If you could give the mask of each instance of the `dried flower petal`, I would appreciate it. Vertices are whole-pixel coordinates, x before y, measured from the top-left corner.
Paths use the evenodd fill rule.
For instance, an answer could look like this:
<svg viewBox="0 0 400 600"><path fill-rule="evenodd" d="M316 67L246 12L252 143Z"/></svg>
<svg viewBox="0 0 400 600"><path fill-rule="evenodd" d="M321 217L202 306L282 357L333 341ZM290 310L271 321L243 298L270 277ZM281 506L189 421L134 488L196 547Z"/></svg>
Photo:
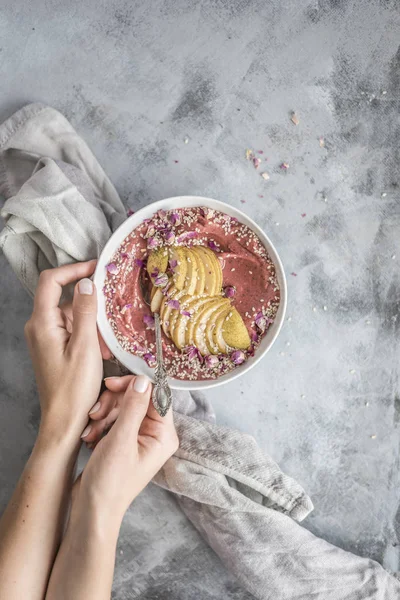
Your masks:
<svg viewBox="0 0 400 600"><path fill-rule="evenodd" d="M323 137L320 137L319 139L319 143L320 147L324 147L325 145L325 141Z"/></svg>
<svg viewBox="0 0 400 600"><path fill-rule="evenodd" d="M191 313L188 311L184 310L180 312L182 313L181 314L184 316L191 317Z"/></svg>
<svg viewBox="0 0 400 600"><path fill-rule="evenodd" d="M155 320L153 316L149 315L144 315L143 317L143 321L150 329L154 329L155 327Z"/></svg>
<svg viewBox="0 0 400 600"><path fill-rule="evenodd" d="M306 213L302 213L301 216L302 218L306 217Z"/></svg>
<svg viewBox="0 0 400 600"><path fill-rule="evenodd" d="M291 120L293 124L297 126L299 124L299 120L298 117L295 112L292 112L291 115Z"/></svg>
<svg viewBox="0 0 400 600"><path fill-rule="evenodd" d="M235 365L239 365L243 363L245 360L245 355L243 351L241 350L237 350L232 353L230 358Z"/></svg>
<svg viewBox="0 0 400 600"><path fill-rule="evenodd" d="M162 219L164 219L166 216L166 211L162 209L161 208L158 212L157 210L157 216Z"/></svg>
<svg viewBox="0 0 400 600"><path fill-rule="evenodd" d="M261 332L262 333L266 330L267 324L267 320L265 316L260 312L256 315L255 322L255 323L257 327Z"/></svg>
<svg viewBox="0 0 400 600"><path fill-rule="evenodd" d="M147 238L153 237L155 234L156 230L154 226L152 224L148 226L145 236Z"/></svg>
<svg viewBox="0 0 400 600"><path fill-rule="evenodd" d="M148 237L147 245L148 249L152 249L156 248L159 244L156 238L154 237L150 237L149 239Z"/></svg>
<svg viewBox="0 0 400 600"><path fill-rule="evenodd" d="M114 274L118 273L118 269L115 263L108 263L110 264L106 265L106 269L110 274Z"/></svg>
<svg viewBox="0 0 400 600"><path fill-rule="evenodd" d="M134 209L133 211L130 207L127 211L127 216L129 217L133 215L134 213Z"/></svg>
<svg viewBox="0 0 400 600"><path fill-rule="evenodd" d="M179 243L183 242L188 239L196 238L198 235L199 234L195 231L187 231L185 232L184 232L176 238L176 241Z"/></svg>
<svg viewBox="0 0 400 600"><path fill-rule="evenodd" d="M228 286L224 288L225 295L227 298L231 298L235 296L236 292L236 287L234 286Z"/></svg>
<svg viewBox="0 0 400 600"><path fill-rule="evenodd" d="M261 163L261 159L257 158L258 157L253 157L252 162L253 160L253 164L256 169L258 169L258 168Z"/></svg>
<svg viewBox="0 0 400 600"><path fill-rule="evenodd" d="M209 240L208 243L209 248L216 252L220 251L219 250L219 247L217 245L213 240Z"/></svg>
<svg viewBox="0 0 400 600"><path fill-rule="evenodd" d="M264 151L262 150L258 150L257 153L260 154L264 154Z"/></svg>
<svg viewBox="0 0 400 600"><path fill-rule="evenodd" d="M174 212L170 214L169 219L173 225L180 225L181 223L181 214L177 212Z"/></svg>
<svg viewBox="0 0 400 600"><path fill-rule="evenodd" d="M283 162L282 164L281 162L280 168L284 170L287 170L289 168L289 164L287 162Z"/></svg>
<svg viewBox="0 0 400 600"><path fill-rule="evenodd" d="M135 265L139 267L140 267L140 268L145 266L145 262L143 260L136 258L134 261Z"/></svg>
<svg viewBox="0 0 400 600"><path fill-rule="evenodd" d="M293 272L290 274L295 277L297 277L297 273Z"/></svg>
<svg viewBox="0 0 400 600"><path fill-rule="evenodd" d="M120 253L121 258L126 259L130 256L128 255L130 254L123 252Z"/></svg>
<svg viewBox="0 0 400 600"><path fill-rule="evenodd" d="M169 279L168 280L168 275L165 273L159 273L161 274L157 275L154 281L154 285L157 287L161 287L161 288L165 287L168 283Z"/></svg>
<svg viewBox="0 0 400 600"><path fill-rule="evenodd" d="M173 244L175 240L175 235L173 231L167 231L164 236L166 243L171 244Z"/></svg>
<svg viewBox="0 0 400 600"><path fill-rule="evenodd" d="M207 368L211 369L215 367L219 364L219 360L217 356L215 355L207 355L205 358L205 364Z"/></svg>
<svg viewBox="0 0 400 600"><path fill-rule="evenodd" d="M180 304L178 300L177 300L172 299L167 301L167 305L177 310L181 309L180 308Z"/></svg>
<svg viewBox="0 0 400 600"><path fill-rule="evenodd" d="M243 204L246 203L246 200L242 199L239 201Z"/></svg>
<svg viewBox="0 0 400 600"><path fill-rule="evenodd" d="M251 160L253 156L253 151L249 149L246 149L246 154L245 152L246 160Z"/></svg>
<svg viewBox="0 0 400 600"><path fill-rule="evenodd" d="M254 342L258 342L259 338L259 337L256 331L252 331L251 335L250 336L250 337L253 343Z"/></svg>
<svg viewBox="0 0 400 600"><path fill-rule="evenodd" d="M204 359L203 358L200 352L197 347L193 346L188 346L186 349L187 356L189 361L196 359L196 358L202 363Z"/></svg>
<svg viewBox="0 0 400 600"><path fill-rule="evenodd" d="M156 363L156 359L154 355L152 353L148 352L144 354L143 358L146 360L147 364L151 367L155 365Z"/></svg>
<svg viewBox="0 0 400 600"><path fill-rule="evenodd" d="M261 172L261 177L265 180L269 180L270 178L269 174L267 172L263 172L262 174Z"/></svg>
<svg viewBox="0 0 400 600"><path fill-rule="evenodd" d="M178 266L178 261L175 259L171 260L170 259L169 264L170 268L172 269L176 268L177 264Z"/></svg>

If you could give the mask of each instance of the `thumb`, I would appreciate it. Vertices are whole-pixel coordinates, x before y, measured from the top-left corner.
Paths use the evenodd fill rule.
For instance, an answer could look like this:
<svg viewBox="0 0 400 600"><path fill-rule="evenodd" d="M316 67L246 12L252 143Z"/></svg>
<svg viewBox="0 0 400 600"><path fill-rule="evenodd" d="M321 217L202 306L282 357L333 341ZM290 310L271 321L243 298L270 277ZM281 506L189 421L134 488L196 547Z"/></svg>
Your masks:
<svg viewBox="0 0 400 600"><path fill-rule="evenodd" d="M84 278L78 282L75 288L72 308L73 316L73 320L72 337L71 341L85 338L87 340L97 337L97 329L96 325L97 313L97 298L95 286L90 279Z"/></svg>

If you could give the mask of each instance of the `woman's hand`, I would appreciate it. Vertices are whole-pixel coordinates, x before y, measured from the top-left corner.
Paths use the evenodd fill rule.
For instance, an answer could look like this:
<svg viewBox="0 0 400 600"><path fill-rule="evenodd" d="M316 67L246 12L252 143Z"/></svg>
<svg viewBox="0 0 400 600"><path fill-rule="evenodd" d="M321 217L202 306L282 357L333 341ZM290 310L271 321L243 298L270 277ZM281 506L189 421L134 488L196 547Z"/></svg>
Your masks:
<svg viewBox="0 0 400 600"><path fill-rule="evenodd" d="M42 272L34 301L34 310L24 329L35 372L39 392L42 416L41 425L41 435L59 438L67 436L72 440L78 440L83 428L87 422L87 412L95 402L99 394L102 376L102 355L96 327L97 300L95 286L88 278L94 271L96 261L73 264ZM59 306L63 286L79 280L81 280L75 287L72 310L67 306L63 308ZM107 353L102 342L105 358Z"/></svg>
<svg viewBox="0 0 400 600"><path fill-rule="evenodd" d="M129 377L109 378L105 381L109 390L103 393L91 416L90 429L84 432L84 440L88 439L97 444L81 476L74 486L70 521L53 569L46 596L47 600L58 600L61 589L65 599L95 598L101 600L110 599L118 533L123 516L129 505L178 447L178 439L173 423L172 410L164 418L160 417L151 404L151 384L146 376ZM110 427L109 433L101 439L102 432Z"/></svg>
<svg viewBox="0 0 400 600"><path fill-rule="evenodd" d="M135 377L131 376L107 378L105 382L108 389L103 393L90 414L91 420L82 437L86 442L97 443L95 448L82 475L79 494L88 499L90 505L101 506L107 518L116 517L121 520L129 505L176 450L179 444L173 421L172 410L164 417L160 417L150 402L152 387L147 376L142 375ZM103 432L111 427L109 433L101 439Z"/></svg>

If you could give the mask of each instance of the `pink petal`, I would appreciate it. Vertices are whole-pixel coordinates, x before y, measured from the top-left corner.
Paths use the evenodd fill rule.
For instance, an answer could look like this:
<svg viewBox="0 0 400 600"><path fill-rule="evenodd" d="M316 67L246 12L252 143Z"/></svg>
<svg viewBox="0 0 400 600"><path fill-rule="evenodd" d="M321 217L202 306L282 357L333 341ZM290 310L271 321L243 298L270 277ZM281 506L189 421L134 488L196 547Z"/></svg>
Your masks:
<svg viewBox="0 0 400 600"><path fill-rule="evenodd" d="M154 329L155 327L155 320L153 316L148 315L144 315L143 320L143 321L150 329Z"/></svg>
<svg viewBox="0 0 400 600"><path fill-rule="evenodd" d="M127 211L127 215L128 217L133 215L134 213L134 209L133 211L130 207Z"/></svg>
<svg viewBox="0 0 400 600"><path fill-rule="evenodd" d="M155 278L154 285L157 287L165 287L168 283L168 275L165 273L161 273Z"/></svg>
<svg viewBox="0 0 400 600"><path fill-rule="evenodd" d="M169 265L171 269L177 268L175 267L178 265L178 261L176 259L172 259L174 260L169 261Z"/></svg>
<svg viewBox="0 0 400 600"><path fill-rule="evenodd" d="M167 301L167 305L177 310L179 310L180 306L180 304L178 300L174 300L172 299Z"/></svg>
<svg viewBox="0 0 400 600"><path fill-rule="evenodd" d="M234 286L228 286L224 288L225 295L227 298L231 298L235 296L236 292L236 287Z"/></svg>
<svg viewBox="0 0 400 600"><path fill-rule="evenodd" d="M174 212L170 214L169 219L173 225L180 225L181 221L181 217L180 213L176 212Z"/></svg>
<svg viewBox="0 0 400 600"><path fill-rule="evenodd" d="M114 274L118 273L118 269L115 263L108 263L110 264L106 265L106 269L109 273Z"/></svg>
<svg viewBox="0 0 400 600"><path fill-rule="evenodd" d="M156 362L156 358L155 357L152 353L148 352L149 353L145 353L143 357L145 359L149 366L154 366Z"/></svg>
<svg viewBox="0 0 400 600"><path fill-rule="evenodd" d="M245 356L244 352L241 350L237 350L232 353L230 358L235 365L239 365L243 363L244 362L246 357Z"/></svg>
<svg viewBox="0 0 400 600"><path fill-rule="evenodd" d="M214 355L209 355L205 357L205 365L210 369L216 367L218 364L219 366L219 361L218 356Z"/></svg>
<svg viewBox="0 0 400 600"><path fill-rule="evenodd" d="M135 263L136 266L140 267L140 268L145 266L145 262L143 260L139 259L135 259L134 263Z"/></svg>
<svg viewBox="0 0 400 600"><path fill-rule="evenodd" d="M216 243L212 240L211 239L208 243L209 248L213 250L214 251L218 252L219 250L219 248Z"/></svg>

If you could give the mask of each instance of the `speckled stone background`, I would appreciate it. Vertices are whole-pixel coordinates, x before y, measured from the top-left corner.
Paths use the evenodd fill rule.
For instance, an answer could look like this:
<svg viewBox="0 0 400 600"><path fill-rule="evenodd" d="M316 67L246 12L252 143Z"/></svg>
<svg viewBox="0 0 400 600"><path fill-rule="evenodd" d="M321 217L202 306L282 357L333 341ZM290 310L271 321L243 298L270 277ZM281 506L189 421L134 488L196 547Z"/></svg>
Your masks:
<svg viewBox="0 0 400 600"><path fill-rule="evenodd" d="M248 376L209 393L220 423L252 433L264 449L305 486L316 506L304 526L328 540L360 555L373 557L391 569L399 569L400 529L400 385L399 380L400 240L399 167L400 117L400 6L397 0L163 0L141 1L3 0L0 11L0 120L28 101L43 101L62 111L89 143L128 206L136 209L160 198L182 194L209 195L243 209L263 227L278 248L287 271L289 292L288 319L272 351ZM152 485L135 502L124 521L118 550L114 597L120 599L249 599L165 493ZM2 256L1 269L0 503L4 507L30 450L38 424L37 394L23 336L23 325L30 312L30 302ZM258 172L244 157L246 147L264 151L265 164ZM289 120L292 109L299 115L297 127ZM270 181L260 178L260 170L270 173ZM286 172L278 167L284 160L290 165Z"/></svg>

